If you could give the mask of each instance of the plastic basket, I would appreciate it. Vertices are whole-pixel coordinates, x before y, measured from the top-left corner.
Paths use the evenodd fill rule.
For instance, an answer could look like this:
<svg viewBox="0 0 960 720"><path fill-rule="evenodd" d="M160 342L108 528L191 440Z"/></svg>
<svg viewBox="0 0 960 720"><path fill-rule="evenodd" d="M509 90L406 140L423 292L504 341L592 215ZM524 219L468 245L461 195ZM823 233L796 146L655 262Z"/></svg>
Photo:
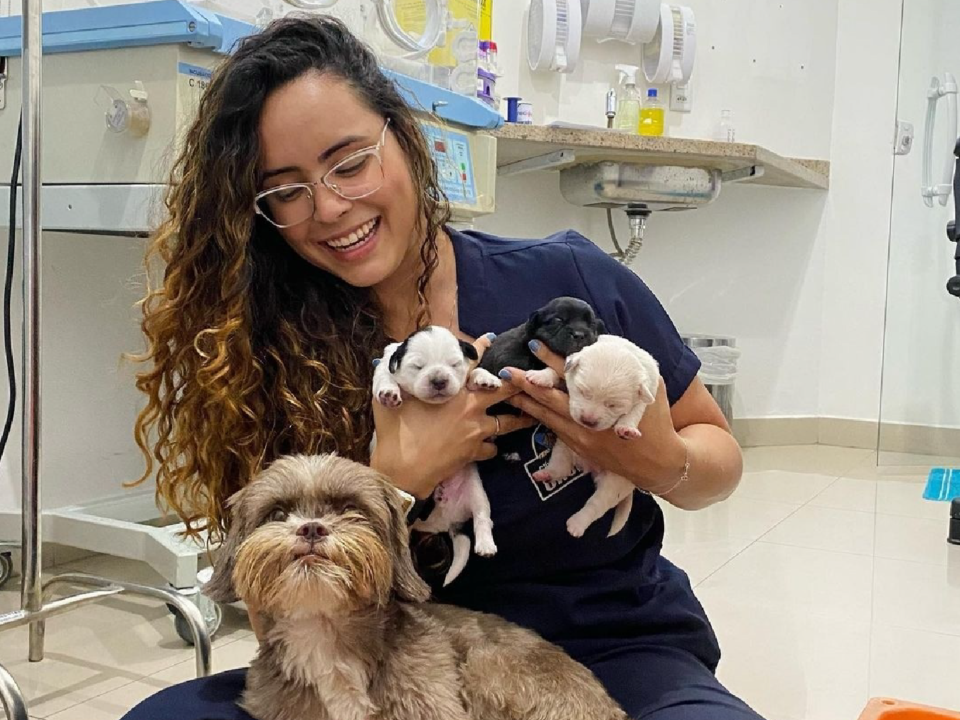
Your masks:
<svg viewBox="0 0 960 720"><path fill-rule="evenodd" d="M859 720L960 720L960 712L956 712L887 698L876 698L871 700L859 718Z"/></svg>

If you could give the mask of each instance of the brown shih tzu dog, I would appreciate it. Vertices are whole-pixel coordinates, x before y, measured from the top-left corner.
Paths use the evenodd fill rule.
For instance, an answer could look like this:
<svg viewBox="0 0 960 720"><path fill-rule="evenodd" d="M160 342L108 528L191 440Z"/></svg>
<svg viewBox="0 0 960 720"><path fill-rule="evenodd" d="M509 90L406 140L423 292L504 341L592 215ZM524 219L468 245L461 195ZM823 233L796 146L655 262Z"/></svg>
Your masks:
<svg viewBox="0 0 960 720"><path fill-rule="evenodd" d="M589 670L537 635L494 616L427 602L430 591L414 569L408 546L408 532L400 497L384 476L360 464L330 455L282 457L231 499L231 526L205 593L218 602L234 602L240 597L261 609L266 628L258 654L248 672L242 707L259 720L626 720L626 716Z"/></svg>

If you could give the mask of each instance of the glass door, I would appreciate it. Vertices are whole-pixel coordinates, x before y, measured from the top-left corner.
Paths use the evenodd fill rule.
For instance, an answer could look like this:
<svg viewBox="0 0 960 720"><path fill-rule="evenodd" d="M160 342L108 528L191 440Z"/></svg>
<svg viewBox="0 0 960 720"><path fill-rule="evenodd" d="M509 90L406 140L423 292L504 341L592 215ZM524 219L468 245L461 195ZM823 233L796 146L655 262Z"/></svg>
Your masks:
<svg viewBox="0 0 960 720"><path fill-rule="evenodd" d="M910 135L903 123L912 123L914 142L898 142L894 176L879 441L879 464L884 465L960 467L960 281L956 258L957 246L948 236L948 222L952 228L958 200L953 190L958 136L958 78L960 74L960 3L955 0L910 0L904 3L898 109L899 139Z"/></svg>

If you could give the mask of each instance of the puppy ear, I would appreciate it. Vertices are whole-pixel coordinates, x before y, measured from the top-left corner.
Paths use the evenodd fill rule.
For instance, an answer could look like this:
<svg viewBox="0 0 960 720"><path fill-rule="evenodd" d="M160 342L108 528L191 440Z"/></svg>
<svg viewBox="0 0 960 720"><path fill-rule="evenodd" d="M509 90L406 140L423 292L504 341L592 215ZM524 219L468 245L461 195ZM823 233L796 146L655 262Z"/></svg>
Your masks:
<svg viewBox="0 0 960 720"><path fill-rule="evenodd" d="M564 375L568 375L575 371L579 367L580 357L580 352L571 355L566 358L564 368Z"/></svg>
<svg viewBox="0 0 960 720"><path fill-rule="evenodd" d="M408 348L408 339L398 345L391 356L389 361L388 368L391 374L397 373Z"/></svg>
<svg viewBox="0 0 960 720"><path fill-rule="evenodd" d="M480 358L478 352L472 344L461 340L460 345L464 356L467 360L476 361Z"/></svg>
<svg viewBox="0 0 960 720"><path fill-rule="evenodd" d="M640 384L639 392L639 396L642 402L647 405L653 404L655 401L658 388L658 378L648 377L645 381Z"/></svg>
<svg viewBox="0 0 960 720"><path fill-rule="evenodd" d="M607 329L603 319L597 318L594 323L594 329L597 335L602 335L607 333Z"/></svg>
<svg viewBox="0 0 960 720"><path fill-rule="evenodd" d="M236 555L244 535L241 531L242 520L235 509L231 514L231 522L226 538L217 552L213 567L213 573L211 579L203 587L203 593L208 597L218 603L224 604L239 601L233 581L233 572L235 564ZM227 502L227 507L232 508L239 506L244 491L242 490L233 495Z"/></svg>
<svg viewBox="0 0 960 720"><path fill-rule="evenodd" d="M409 533L405 515L402 509L399 496L393 488L388 486L388 481L384 478L384 494L390 513L390 525L389 531L393 569L393 590L400 600L411 602L425 602L430 599L431 592L429 586L416 572L409 547Z"/></svg>
<svg viewBox="0 0 960 720"><path fill-rule="evenodd" d="M542 324L544 312L540 309L533 312L529 317L526 324L526 329L528 333L533 331L536 328Z"/></svg>

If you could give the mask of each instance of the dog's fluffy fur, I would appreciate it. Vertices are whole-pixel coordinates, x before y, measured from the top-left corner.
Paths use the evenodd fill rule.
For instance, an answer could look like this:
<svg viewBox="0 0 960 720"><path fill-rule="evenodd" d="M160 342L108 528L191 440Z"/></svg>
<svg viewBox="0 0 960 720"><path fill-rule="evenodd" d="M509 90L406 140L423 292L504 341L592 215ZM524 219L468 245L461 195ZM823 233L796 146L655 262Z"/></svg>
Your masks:
<svg viewBox="0 0 960 720"><path fill-rule="evenodd" d="M233 602L239 597L261 608L266 632L249 672L241 705L258 720L626 720L626 716L587 669L533 633L495 617L453 607L426 603L430 591L415 572L408 547L408 533L399 497L386 478L365 466L330 455L282 457L231 499L230 529L205 592L217 602Z"/></svg>
<svg viewBox="0 0 960 720"><path fill-rule="evenodd" d="M626 339L611 335L601 335L596 343L566 358L565 380L570 399L570 412L574 421L586 428L599 431L614 429L619 437L627 440L641 437L638 426L648 406L655 401L660 377L658 364L651 355ZM616 508L609 536L617 534L627 522L632 505L635 486L626 478L591 466L558 439L546 467L533 475L535 480L544 482L568 476L576 466L592 473L597 488L583 508L568 520L567 528L572 536L581 537L589 526L612 508ZM534 384L545 387L555 387L560 379L556 373L549 369L541 371L529 371L526 377Z"/></svg>
<svg viewBox="0 0 960 720"><path fill-rule="evenodd" d="M598 319L588 303L572 297L559 297L534 312L525 323L502 333L495 338L481 360L479 367L495 375L506 367L514 367L521 370L533 370L542 369L546 366L528 349L531 340L541 341L551 350L561 356L567 357L594 343L599 335L606 331L603 321Z"/></svg>
<svg viewBox="0 0 960 720"><path fill-rule="evenodd" d="M373 394L378 401L390 407L399 407L405 394L430 403L444 403L457 395L465 385L471 390L500 388L501 380L482 368L470 369L470 362L478 360L478 353L471 344L458 340L448 329L432 326L412 335L403 342L389 345L374 373ZM450 533L453 545L453 559L444 579L444 587L456 579L467 564L470 554L470 539L462 531L463 525L472 519L474 534L474 552L485 557L493 556L497 550L493 537L490 504L475 463L470 463L450 478L443 479L434 492L435 507L428 517L414 525L414 529L427 533Z"/></svg>

